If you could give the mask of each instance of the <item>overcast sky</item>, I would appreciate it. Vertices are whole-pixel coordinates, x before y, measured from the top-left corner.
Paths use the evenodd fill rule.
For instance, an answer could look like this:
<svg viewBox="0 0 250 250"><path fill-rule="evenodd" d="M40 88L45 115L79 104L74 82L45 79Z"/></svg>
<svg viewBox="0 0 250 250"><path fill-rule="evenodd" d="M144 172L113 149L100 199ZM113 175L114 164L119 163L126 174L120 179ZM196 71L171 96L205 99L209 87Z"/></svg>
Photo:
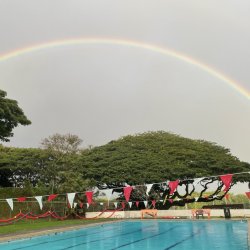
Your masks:
<svg viewBox="0 0 250 250"><path fill-rule="evenodd" d="M114 45L89 45L60 47L34 52L0 62L0 88L8 92L8 97L18 100L25 113L32 122L31 126L14 129L15 135L7 145L22 147L38 147L42 139L56 133L72 133L82 138L85 145L101 145L125 135L158 130L170 131L191 138L209 140L231 149L232 153L244 161L250 162L250 100L240 94L224 82L198 68L177 59L143 49ZM0 54L35 44L56 40L82 37L128 39L176 50L212 67L238 82L246 89L250 90L250 76L249 72L250 60L250 0L174 0L170 1L164 0L141 1L129 0L107 0L103 1L97 0L36 0L0 0Z"/></svg>

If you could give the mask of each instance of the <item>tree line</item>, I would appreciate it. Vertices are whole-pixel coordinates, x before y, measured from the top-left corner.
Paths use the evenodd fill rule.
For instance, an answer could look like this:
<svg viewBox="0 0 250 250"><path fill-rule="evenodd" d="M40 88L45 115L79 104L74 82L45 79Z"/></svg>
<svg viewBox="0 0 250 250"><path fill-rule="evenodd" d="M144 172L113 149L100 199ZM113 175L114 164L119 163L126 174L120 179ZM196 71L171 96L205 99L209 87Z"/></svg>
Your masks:
<svg viewBox="0 0 250 250"><path fill-rule="evenodd" d="M232 155L229 149L208 141L191 139L163 131L157 131L125 136L101 146L84 149L81 146L82 140L76 135L68 134L64 135L56 134L42 140L40 148L19 148L0 146L0 187L19 187L24 188L28 186L37 190L46 190L50 192L66 192L81 191L91 187L110 188L122 186L126 184L135 185L146 183L153 183L177 179L184 180L201 177L248 171L250 170L250 164L242 161ZM28 125L30 122L16 101L6 98L6 92L0 90L0 141L8 141L13 134L12 129L19 125ZM250 181L249 175L236 175L233 181Z"/></svg>

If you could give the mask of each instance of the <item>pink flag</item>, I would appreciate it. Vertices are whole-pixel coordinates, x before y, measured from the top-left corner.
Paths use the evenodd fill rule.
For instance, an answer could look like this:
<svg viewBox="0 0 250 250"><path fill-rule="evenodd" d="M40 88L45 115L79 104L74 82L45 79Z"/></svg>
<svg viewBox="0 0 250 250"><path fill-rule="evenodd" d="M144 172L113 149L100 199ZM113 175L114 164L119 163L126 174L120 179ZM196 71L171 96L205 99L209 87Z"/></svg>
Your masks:
<svg viewBox="0 0 250 250"><path fill-rule="evenodd" d="M171 199L167 200L171 203L173 203L173 199Z"/></svg>
<svg viewBox="0 0 250 250"><path fill-rule="evenodd" d="M122 208L125 209L125 202L121 202Z"/></svg>
<svg viewBox="0 0 250 250"><path fill-rule="evenodd" d="M170 187L170 195L174 193L179 183L179 180L175 180L177 181L171 181L168 183L169 189Z"/></svg>
<svg viewBox="0 0 250 250"><path fill-rule="evenodd" d="M156 201L154 200L152 200L152 204L155 209Z"/></svg>
<svg viewBox="0 0 250 250"><path fill-rule="evenodd" d="M26 197L20 197L16 199L20 202L24 202L26 199Z"/></svg>
<svg viewBox="0 0 250 250"><path fill-rule="evenodd" d="M59 194L51 194L50 196L49 194L48 200L49 202L55 199L58 195Z"/></svg>
<svg viewBox="0 0 250 250"><path fill-rule="evenodd" d="M129 201L131 192L133 188L134 187L129 186L128 187L124 187L123 189L124 191L124 195L127 202Z"/></svg>
<svg viewBox="0 0 250 250"><path fill-rule="evenodd" d="M226 175L220 176L221 181L223 182L225 186L224 191L227 191L230 187L232 180L232 178L233 174L228 174Z"/></svg>
<svg viewBox="0 0 250 250"><path fill-rule="evenodd" d="M136 201L136 207L140 206L139 205L139 201Z"/></svg>
<svg viewBox="0 0 250 250"><path fill-rule="evenodd" d="M229 200L229 194L228 193L225 195L225 199L228 200Z"/></svg>
<svg viewBox="0 0 250 250"><path fill-rule="evenodd" d="M250 192L246 192L247 197L250 199Z"/></svg>
<svg viewBox="0 0 250 250"><path fill-rule="evenodd" d="M92 202L93 195L93 191L86 191L85 194L87 198L87 203L90 205Z"/></svg>

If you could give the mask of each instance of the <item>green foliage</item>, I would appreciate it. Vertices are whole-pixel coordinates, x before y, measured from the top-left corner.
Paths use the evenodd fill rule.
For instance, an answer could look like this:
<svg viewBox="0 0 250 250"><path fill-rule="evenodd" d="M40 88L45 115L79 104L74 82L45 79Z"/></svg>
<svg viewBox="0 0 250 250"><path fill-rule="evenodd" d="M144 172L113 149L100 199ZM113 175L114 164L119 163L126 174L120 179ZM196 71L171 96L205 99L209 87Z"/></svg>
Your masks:
<svg viewBox="0 0 250 250"><path fill-rule="evenodd" d="M91 182L87 179L84 178L82 173L78 169L78 160L79 156L80 148L82 141L77 135L68 134L64 135L59 134L55 134L47 138L43 139L42 143L41 143L44 150L50 156L47 169L48 170L44 171L48 173L45 175L50 177L49 183L51 187L51 192L69 192L80 191L84 190L88 187L91 186Z"/></svg>
<svg viewBox="0 0 250 250"><path fill-rule="evenodd" d="M17 100L7 99L6 96L7 95L5 91L0 90L0 141L9 141L9 137L13 136L12 130L20 124L23 125L28 125L32 123L27 119L27 118L23 112L23 111L18 105Z"/></svg>
<svg viewBox="0 0 250 250"><path fill-rule="evenodd" d="M200 140L193 140L169 133L160 131L158 132L150 132L133 136L126 136L116 141L112 141L106 145L87 150L82 153L80 161L81 166L84 177L89 179L93 179L98 183L105 183L117 185L125 182L132 185L138 184L159 182L169 180L192 178L200 177L245 171L249 171L250 164L241 162L236 157L232 156L229 150L214 143ZM242 181L250 177L242 176Z"/></svg>
<svg viewBox="0 0 250 250"><path fill-rule="evenodd" d="M6 179L8 180L0 184L0 186L8 186L23 187L25 181L29 181L32 185L32 186L36 186L39 180L46 182L47 178L50 178L47 175L48 166L50 162L50 155L45 151L40 149L28 148L21 148L5 147L0 144L0 179Z"/></svg>
<svg viewBox="0 0 250 250"><path fill-rule="evenodd" d="M210 142L189 139L176 135L160 131L161 132L152 132L131 136L126 136L116 141L112 141L106 145L86 150L80 150L79 147L81 141L77 136L72 140L63 140L69 135L56 135L56 137L49 137L47 147L43 143L43 149L39 148L15 148L0 146L0 187L20 187L22 191L15 193L19 196L27 196L40 195L52 193L80 192L97 185L119 186L125 183L132 185L159 182L170 180L201 177L246 171L249 171L250 167L249 163L241 162L235 157L231 155L229 150ZM143 187L139 187L131 193L131 200L147 200L146 193ZM234 181L249 181L249 175L238 175L233 178ZM155 199L159 201L160 191L150 193L149 200ZM16 197L10 191L6 197ZM57 140L51 140L51 138L60 138Z"/></svg>

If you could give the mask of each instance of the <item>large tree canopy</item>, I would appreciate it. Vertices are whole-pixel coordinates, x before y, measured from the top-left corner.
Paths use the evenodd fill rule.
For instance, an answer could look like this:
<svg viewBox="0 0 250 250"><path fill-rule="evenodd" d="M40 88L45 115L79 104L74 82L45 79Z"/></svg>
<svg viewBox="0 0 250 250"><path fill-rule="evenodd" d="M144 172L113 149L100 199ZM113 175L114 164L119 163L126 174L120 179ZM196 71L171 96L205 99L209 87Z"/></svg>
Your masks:
<svg viewBox="0 0 250 250"><path fill-rule="evenodd" d="M23 111L18 105L17 100L7 99L6 96L7 95L5 91L0 90L0 141L9 141L9 137L13 136L12 130L20 124L23 125L28 125L32 123L28 120Z"/></svg>
<svg viewBox="0 0 250 250"><path fill-rule="evenodd" d="M230 153L230 150L213 143L205 141L188 139L180 136L160 131L128 136L99 147L83 150L79 148L81 141L77 136L69 135L54 135L42 141L43 149L26 149L5 147L0 145L0 187L12 186L19 187L31 186L46 192L57 193L81 191L96 185L100 188L117 188L113 191L120 193L120 199L124 200L122 187L126 183L137 186L132 190L131 200L164 200L168 207L173 206L183 206L187 203L193 203L195 199L192 195L195 191L194 178L204 177L200 183L202 190L199 194L198 201L203 202L221 200L229 190L223 192L223 182L219 180L218 175L223 175L229 173L249 172L250 164L241 161ZM180 189L171 194L169 188L161 182L179 180ZM250 181L250 174L234 175L233 182L242 181ZM143 183L159 183L153 185L148 194ZM209 185L218 181L216 188L209 191Z"/></svg>
<svg viewBox="0 0 250 250"><path fill-rule="evenodd" d="M242 162L236 157L231 154L230 150L210 142L199 140L193 140L169 133L160 131L161 132L150 132L133 136L126 136L116 141L112 141L106 145L94 148L83 152L80 162L85 178L94 179L99 185L108 184L115 186L125 182L132 185L139 184L160 182L169 180L193 178L200 177L245 171L249 171L250 164ZM240 180L248 181L242 176ZM245 178L249 178L248 174Z"/></svg>

